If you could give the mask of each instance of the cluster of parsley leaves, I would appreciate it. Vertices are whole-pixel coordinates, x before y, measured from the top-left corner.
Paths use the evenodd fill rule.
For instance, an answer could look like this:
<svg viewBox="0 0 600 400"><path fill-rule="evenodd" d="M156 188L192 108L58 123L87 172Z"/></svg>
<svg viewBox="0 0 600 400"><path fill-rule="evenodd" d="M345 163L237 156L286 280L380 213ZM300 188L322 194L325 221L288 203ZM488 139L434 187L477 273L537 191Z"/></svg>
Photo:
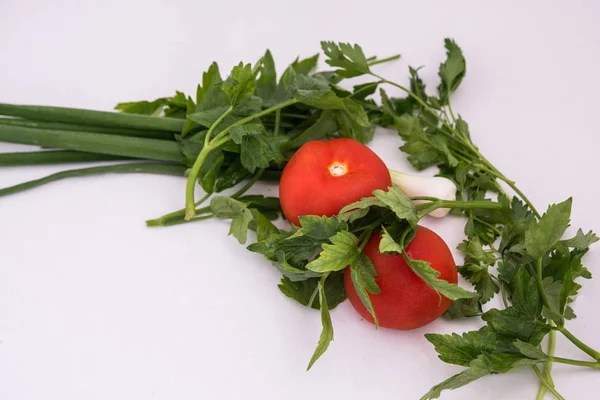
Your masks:
<svg viewBox="0 0 600 400"><path fill-rule="evenodd" d="M412 270L440 294L454 300L445 318L481 317L486 324L482 329L458 335L426 334L442 361L468 367L462 372L433 387L422 399L438 398L443 390L455 389L487 375L532 367L542 383L538 398L547 390L561 400L550 375L552 362L600 368L600 354L583 343L564 327L567 320L576 317L571 304L581 287L578 278L592 278L581 260L598 236L578 230L573 238L561 239L569 226L572 199L550 206L542 216L520 189L488 161L473 143L467 122L453 112L450 99L466 75L466 62L461 49L453 40L445 39L447 58L439 67L440 82L435 95L429 95L417 68L409 67L409 83L406 87L381 77L372 70L372 66L398 57L380 60L366 57L360 46L322 41L322 48L333 71L314 72L319 56L293 62L277 82L273 59L269 52L255 65L239 63L223 81L216 63L205 73L195 99L178 92L174 97L119 105L120 111L153 115L160 113L187 119L178 141L191 169L192 190L197 178L207 195L195 207L216 192L220 192L250 178L250 183L231 196L213 196L208 206L194 210L198 220L215 217L232 220L230 232L241 244L247 241L249 229L256 232L256 242L249 245L248 250L262 254L283 276L279 287L282 293L303 305L320 310L323 330L309 368L327 349L334 336L330 311L346 299L342 272L349 267L355 289L377 325L377 317L369 296L379 294L374 265L361 250L373 234L381 235L380 252L401 255ZM344 136L368 143L377 126L395 128L405 143L400 147L417 170L438 166L440 175L456 182L457 202L431 201L417 206L395 186L344 208L338 216L303 216L300 228L278 229L271 221L279 215L278 199L242 195L261 175L279 172L296 149L308 141ZM457 247L464 254L464 264L458 267L460 274L474 285L475 293L438 279L439 274L424 261L411 259L405 250L417 227L417 222L434 208L451 207L453 214L465 217L465 240ZM596 361L570 360L554 356L555 333L559 331ZM339 82L362 75L374 78L347 91ZM405 97L390 98L381 85L391 85L407 93ZM182 223L182 211L165 216L158 224ZM494 296L501 294L504 308L483 310ZM540 346L545 336L550 335L547 353ZM381 105L372 98L379 88ZM509 197L502 182L517 195Z"/></svg>
<svg viewBox="0 0 600 400"><path fill-rule="evenodd" d="M395 128L404 141L401 150L407 154L409 161L418 171L433 166L439 167L439 175L453 180L457 187L457 199L469 202L496 201L503 206L499 208L455 208L452 213L466 217L465 240L457 247L464 254L464 264L458 268L461 275L473 284L478 294L476 298L456 299L445 315L449 319L480 316L487 324L483 329L459 335L428 334L427 339L433 344L442 361L468 367L462 372L433 387L422 399L438 398L443 390L458 388L489 374L506 372L531 365L541 381L538 399L548 390L557 398L563 398L554 387L551 375L551 362L599 368L600 354L581 342L565 328L565 321L576 317L571 305L581 286L577 278L591 279L591 273L582 265L582 258L599 238L592 232L585 233L580 229L572 239L561 239L569 226L572 199L551 206L542 216L518 187L481 154L472 141L468 125L452 108L450 98L466 75L466 63L462 51L454 41L446 39L447 58L439 67L440 82L436 95L429 95L417 69L409 67L409 87L385 81L405 91L406 97L390 98L381 90L383 116L381 125ZM555 332L561 333L596 361L567 360L554 356ZM484 309L484 305L500 292L505 309ZM541 351L542 339L550 334L548 352ZM502 182L516 193L511 199L500 182ZM537 366L544 363L544 373Z"/></svg>

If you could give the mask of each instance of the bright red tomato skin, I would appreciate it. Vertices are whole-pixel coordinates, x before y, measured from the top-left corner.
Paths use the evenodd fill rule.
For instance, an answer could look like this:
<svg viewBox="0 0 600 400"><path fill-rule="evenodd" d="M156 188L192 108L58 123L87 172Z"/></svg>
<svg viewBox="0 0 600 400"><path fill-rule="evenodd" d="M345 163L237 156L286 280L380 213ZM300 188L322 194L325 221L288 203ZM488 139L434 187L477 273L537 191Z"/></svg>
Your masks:
<svg viewBox="0 0 600 400"><path fill-rule="evenodd" d="M363 251L372 261L378 273L376 281L382 291L379 295L369 294L376 314L378 318L380 326L401 330L409 330L421 327L433 321L442 315L451 306L451 300L443 296L440 303L440 296L424 282L413 272L400 255L389 255L378 252L381 237L379 232L373 234ZM407 246L406 250L410 257L414 259L429 261L432 267L440 272L439 278L452 283L457 283L458 277L456 266L449 248L442 238L432 231L420 225L412 242ZM350 269L346 268L344 278L345 289L348 297L355 310L365 319L373 323L373 318L362 303L355 290L351 280Z"/></svg>
<svg viewBox="0 0 600 400"><path fill-rule="evenodd" d="M343 207L364 197L370 197L375 189L387 190L391 185L391 179L389 171L385 164L370 148L355 140L344 138L340 138L324 141L310 141L303 145L294 155L284 169L281 177L279 194L283 213L290 222L299 226L299 216L308 215L329 216L336 215ZM330 165L338 163L346 168L345 174L335 177L330 171Z"/></svg>

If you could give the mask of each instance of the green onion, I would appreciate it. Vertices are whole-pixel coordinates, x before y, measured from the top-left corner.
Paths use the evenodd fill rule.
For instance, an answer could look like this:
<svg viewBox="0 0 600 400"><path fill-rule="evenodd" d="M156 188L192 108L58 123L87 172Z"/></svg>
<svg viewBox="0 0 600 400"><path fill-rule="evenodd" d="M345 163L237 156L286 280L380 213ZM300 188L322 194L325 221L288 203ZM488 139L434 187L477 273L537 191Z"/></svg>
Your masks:
<svg viewBox="0 0 600 400"><path fill-rule="evenodd" d="M180 132L184 125L185 119L145 116L147 115L130 114L71 108L28 105L17 105L0 103L0 115L25 118L42 121L81 124L109 127L131 128L138 129L163 130L173 132Z"/></svg>
<svg viewBox="0 0 600 400"><path fill-rule="evenodd" d="M20 192L38 187L42 185L67 178L112 173L140 173L157 174L181 176L183 177L186 167L182 165L157 163L131 163L116 165L86 168L62 171L39 179L30 181L2 189L0 189L0 197Z"/></svg>
<svg viewBox="0 0 600 400"><path fill-rule="evenodd" d="M12 153L0 153L0 166L17 166L36 165L83 162L110 161L127 159L126 157L91 153L63 150L52 150L50 151L18 152Z"/></svg>
<svg viewBox="0 0 600 400"><path fill-rule="evenodd" d="M87 132L65 131L38 129L4 125L0 125L0 141L54 148L59 148L80 151L148 159L162 161L168 161L183 162L183 156L177 143L172 141L101 134Z"/></svg>

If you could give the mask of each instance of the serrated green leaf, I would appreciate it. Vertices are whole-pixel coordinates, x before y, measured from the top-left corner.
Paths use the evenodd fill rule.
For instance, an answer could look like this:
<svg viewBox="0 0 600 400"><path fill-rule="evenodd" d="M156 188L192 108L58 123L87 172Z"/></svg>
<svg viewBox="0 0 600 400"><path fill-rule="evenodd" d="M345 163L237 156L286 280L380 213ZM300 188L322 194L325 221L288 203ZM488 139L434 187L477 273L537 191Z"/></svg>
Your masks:
<svg viewBox="0 0 600 400"><path fill-rule="evenodd" d="M526 268L521 268L516 272L512 300L513 307L521 314L528 317L532 320L539 318L541 314L542 306L542 302L537 283L535 278L531 276Z"/></svg>
<svg viewBox="0 0 600 400"><path fill-rule="evenodd" d="M568 247L583 250L588 248L594 243L600 240L593 231L589 231L586 235L581 229L578 229L576 236L570 239L561 241L559 242Z"/></svg>
<svg viewBox="0 0 600 400"><path fill-rule="evenodd" d="M318 120L312 125L292 139L291 145L295 148L299 148L306 143L313 140L322 140L330 138L334 133L338 131L338 126L336 117L336 113L330 110L324 110L321 114Z"/></svg>
<svg viewBox="0 0 600 400"><path fill-rule="evenodd" d="M396 253L401 254L404 250L404 248L394 240L385 227L382 227L382 231L381 238L379 245L379 249L378 249L380 253Z"/></svg>
<svg viewBox="0 0 600 400"><path fill-rule="evenodd" d="M263 99L264 101L268 101L275 93L277 89L277 77L274 60L271 53L268 49L263 57L258 78L256 82L256 95Z"/></svg>
<svg viewBox="0 0 600 400"><path fill-rule="evenodd" d="M309 370L314 364L325 352L328 348L334 336L333 328L325 291L325 281L328 275L326 273L320 280L318 284L318 290L320 303L322 330L316 349L308 365L307 370Z"/></svg>
<svg viewBox="0 0 600 400"><path fill-rule="evenodd" d="M247 239L247 232L249 223L253 220L252 214L245 203L242 202L227 196L213 196L210 205L211 210L216 217L222 219L232 219L229 234L234 236L238 240L240 244L244 244Z"/></svg>
<svg viewBox="0 0 600 400"><path fill-rule="evenodd" d="M545 324L542 320L530 317L518 311L514 307L510 307L503 310L493 309L486 312L482 317L494 331L497 334L505 337L517 339L536 345L540 343L543 337L550 331L550 327Z"/></svg>
<svg viewBox="0 0 600 400"><path fill-rule="evenodd" d="M474 297L473 298L461 299L454 300L448 309L443 315L444 318L450 320L479 316L483 315L481 303L478 298Z"/></svg>
<svg viewBox="0 0 600 400"><path fill-rule="evenodd" d="M466 332L461 335L454 333L450 335L438 334L425 334L426 339L434 345L440 359L445 362L458 365L467 366L484 352L491 353L496 350L496 335L489 327L484 327L477 331Z"/></svg>
<svg viewBox="0 0 600 400"><path fill-rule="evenodd" d="M342 208L338 214L338 216L341 220L346 221L350 223L367 215L369 208L377 206L378 207L385 207L384 203L375 197L369 197L367 198L363 198L356 202L350 204Z"/></svg>
<svg viewBox="0 0 600 400"><path fill-rule="evenodd" d="M346 222L340 220L336 217L316 216L309 215L305 216L300 216L299 218L303 233L305 235L318 240L326 240L343 230L347 229L347 225Z"/></svg>
<svg viewBox="0 0 600 400"><path fill-rule="evenodd" d="M543 353L538 347L526 342L519 340L515 340L512 344L518 349L520 353L527 357L532 359L543 360L547 358L546 354Z"/></svg>
<svg viewBox="0 0 600 400"><path fill-rule="evenodd" d="M405 220L414 225L416 225L418 218L415 206L412 202L402 191L398 186L395 185L387 189L389 191L377 190L373 192L374 197L378 199L382 203L395 213L398 219Z"/></svg>
<svg viewBox="0 0 600 400"><path fill-rule="evenodd" d="M468 368L435 386L430 389L420 400L425 400L436 399L440 397L442 391L447 390L453 390L464 386L493 372L490 368L483 355L479 357L471 362Z"/></svg>
<svg viewBox="0 0 600 400"><path fill-rule="evenodd" d="M229 133L231 138L235 143L240 144L243 142L243 137L247 135L263 135L267 132L263 125L259 122L252 122L242 125L236 126L230 129Z"/></svg>
<svg viewBox="0 0 600 400"><path fill-rule="evenodd" d="M251 211L256 222L256 232L258 241L263 241L270 237L270 236L279 234L279 229L267 218L259 210L253 209Z"/></svg>
<svg viewBox="0 0 600 400"><path fill-rule="evenodd" d="M360 46L356 44L353 46L347 43L337 43L324 41L320 43L322 48L328 58L325 62L331 66L342 68L335 72L341 77L348 78L370 73L370 71L367 60Z"/></svg>
<svg viewBox="0 0 600 400"><path fill-rule="evenodd" d="M531 224L529 228L525 233L525 245L528 252L534 259L539 259L555 245L560 239L569 225L572 203L572 199L570 198L565 201L555 205L551 205L538 222Z"/></svg>
<svg viewBox="0 0 600 400"><path fill-rule="evenodd" d="M456 285L441 279L438 279L440 272L430 267L430 263L422 260L416 260L412 259L405 253L403 253L404 259L407 264L415 274L416 274L430 287L442 295L452 300L455 300L461 298L469 298L478 296L477 293L468 291Z"/></svg>
<svg viewBox="0 0 600 400"><path fill-rule="evenodd" d="M375 294L379 294L381 291L375 280L377 274L374 266L368 256L361 252L359 256L356 260L350 267L351 278L354 288L362 303L373 318L374 323L378 328L379 322L368 292Z"/></svg>
<svg viewBox="0 0 600 400"><path fill-rule="evenodd" d="M255 90L255 73L252 69L251 64L244 64L241 62L233 68L229 77L223 82L222 89L227 95L230 105L235 107L251 96Z"/></svg>
<svg viewBox="0 0 600 400"><path fill-rule="evenodd" d="M285 160L282 151L288 139L286 135L243 135L241 145L241 162L244 168L252 173L258 168L268 168L271 162L280 163Z"/></svg>
<svg viewBox="0 0 600 400"><path fill-rule="evenodd" d="M278 286L281 292L288 297L305 306L309 306L315 309L320 309L320 302L318 296L310 303L310 301L318 287L319 278L313 278L301 281L293 281L284 276ZM328 277L325 283L325 293L329 310L332 310L346 299L346 294L344 288L344 284L343 273L331 273Z"/></svg>
<svg viewBox="0 0 600 400"><path fill-rule="evenodd" d="M332 244L326 243L322 245L323 250L319 257L309 263L306 268L312 271L322 273L332 271L339 271L356 262L360 254L358 247L358 238L353 234L347 231L340 231L334 236L330 238Z"/></svg>
<svg viewBox="0 0 600 400"><path fill-rule="evenodd" d="M445 62L440 65L439 70L439 74L441 81L438 90L442 103L447 105L449 97L459 86L466 73L466 63L461 49L452 39L445 39L445 47L447 51L447 57Z"/></svg>
<svg viewBox="0 0 600 400"><path fill-rule="evenodd" d="M295 72L308 75L310 73L317 67L318 59L320 55L318 53L310 57L301 60L297 58L291 65Z"/></svg>
<svg viewBox="0 0 600 400"><path fill-rule="evenodd" d="M232 164L227 167L227 168L218 178L215 185L215 191L218 192L228 189L234 186L248 178L252 175L249 171L244 168L241 163L241 159L237 157Z"/></svg>
<svg viewBox="0 0 600 400"><path fill-rule="evenodd" d="M466 264L463 266L459 266L458 270L461 275L474 285L477 292L480 296L480 300L483 305L493 298L495 294L499 292L499 287L489 273L489 266L476 264Z"/></svg>

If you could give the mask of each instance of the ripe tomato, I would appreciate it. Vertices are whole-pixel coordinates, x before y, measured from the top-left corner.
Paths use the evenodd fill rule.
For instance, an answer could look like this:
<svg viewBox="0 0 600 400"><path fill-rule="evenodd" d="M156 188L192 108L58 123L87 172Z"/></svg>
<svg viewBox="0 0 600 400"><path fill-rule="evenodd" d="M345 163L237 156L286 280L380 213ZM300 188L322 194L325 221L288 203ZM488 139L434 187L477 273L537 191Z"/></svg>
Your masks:
<svg viewBox="0 0 600 400"><path fill-rule="evenodd" d="M385 190L392 185L389 171L383 161L368 147L357 141L345 138L339 138L326 141L310 141L303 145L294 155L284 169L281 177L279 194L283 212L286 218L295 225L299 225L299 216L308 215L329 216L336 215L343 207L364 197L370 197L375 189Z"/></svg>
<svg viewBox="0 0 600 400"><path fill-rule="evenodd" d="M414 273L405 262L401 255L390 255L379 253L380 232L373 234L363 250L373 263L378 274L376 281L382 291L379 295L369 294L371 300L380 325L384 327L403 330L413 329L426 325L441 316L451 304L451 300L442 296L441 303L439 295ZM457 283L457 269L450 250L442 238L432 231L424 227L420 226L417 230L415 237L406 248L408 255L414 259L429 261L432 267L440 272L439 278L452 283ZM350 271L347 267L344 277L345 290L350 301L357 312L365 319L373 323L373 318L362 303L352 283Z"/></svg>

